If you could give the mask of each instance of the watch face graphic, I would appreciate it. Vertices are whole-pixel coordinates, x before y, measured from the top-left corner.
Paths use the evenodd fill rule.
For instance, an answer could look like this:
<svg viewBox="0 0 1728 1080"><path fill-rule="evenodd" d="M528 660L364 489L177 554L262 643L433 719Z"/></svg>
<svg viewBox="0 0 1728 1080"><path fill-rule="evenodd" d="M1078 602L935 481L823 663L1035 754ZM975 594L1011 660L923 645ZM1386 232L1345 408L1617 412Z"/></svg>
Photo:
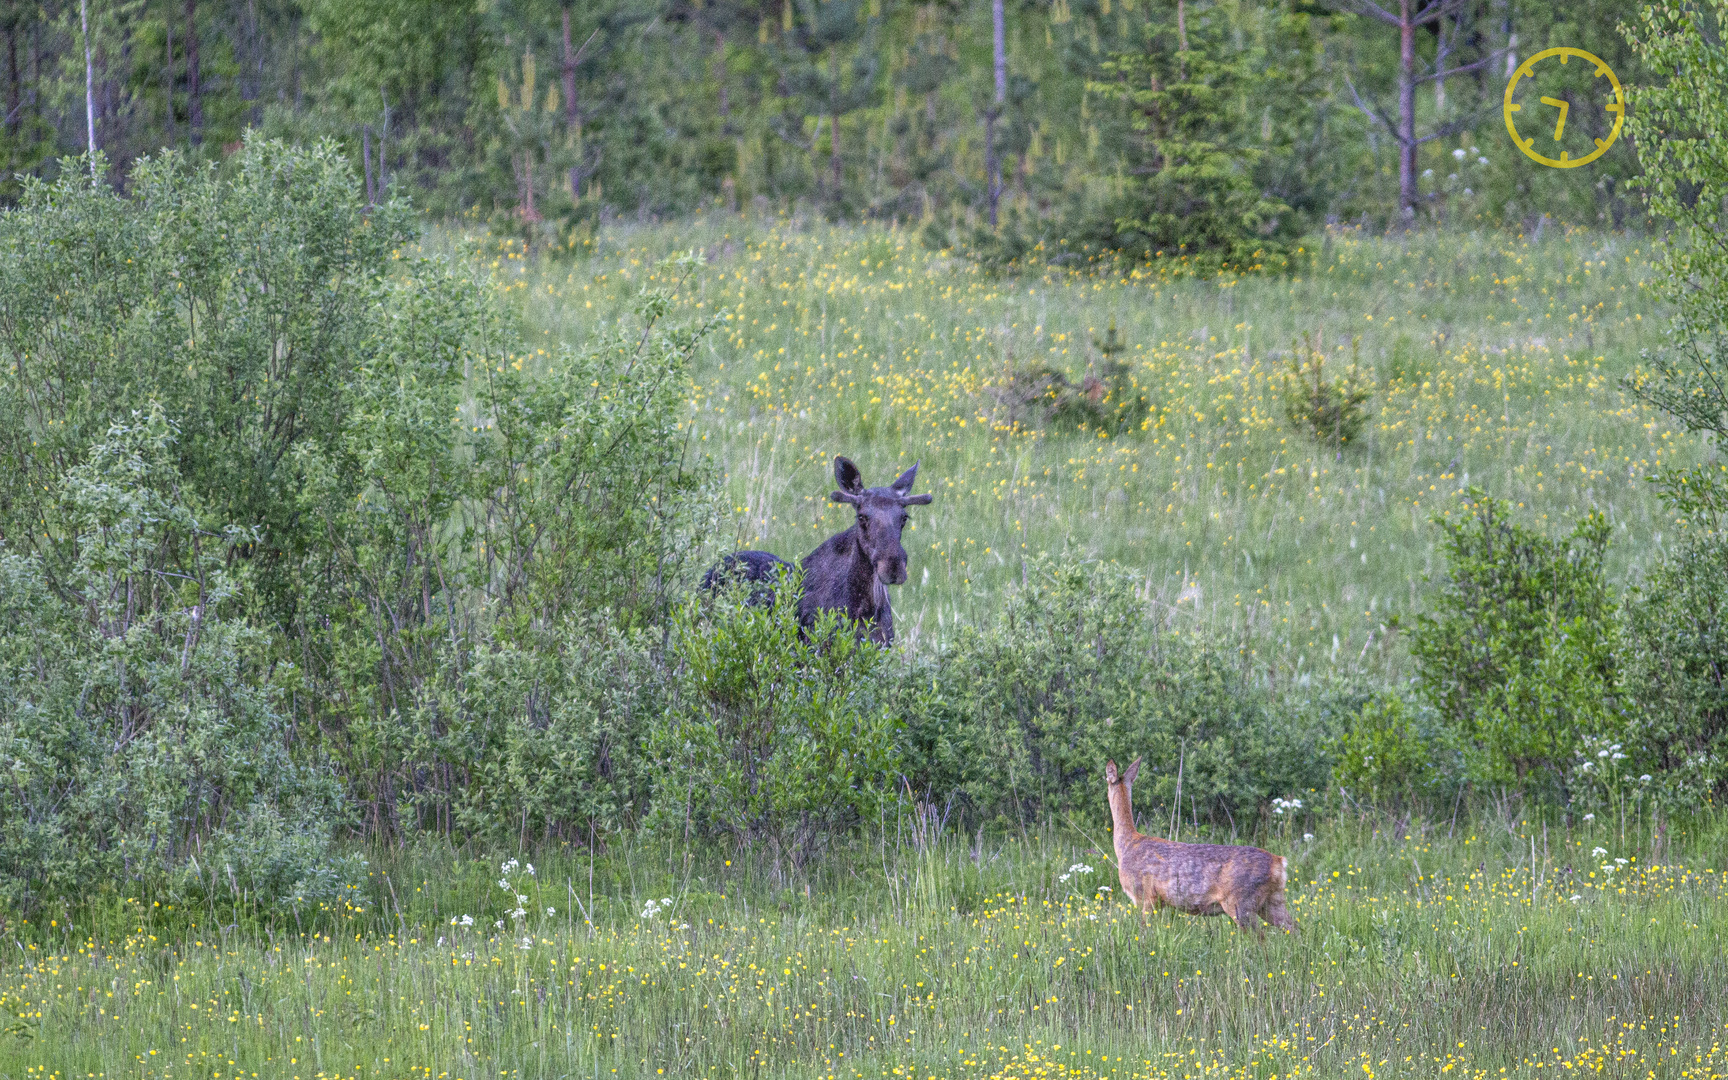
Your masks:
<svg viewBox="0 0 1728 1080"><path fill-rule="evenodd" d="M1535 53L1518 66L1508 83L1503 98L1503 115L1512 140L1524 154L1539 163L1553 168L1574 168L1593 162L1608 150L1618 138L1625 120L1626 96L1616 76L1600 58L1581 49L1558 47ZM1557 90L1571 97L1526 93L1521 101L1513 101L1521 80L1531 79L1533 91L1565 74L1551 69L1568 65L1573 58L1582 61L1583 68L1592 71L1587 89ZM1613 116L1612 125L1603 137L1595 134L1601 124L1591 122L1586 110L1600 110ZM1567 136L1569 116L1575 106L1579 113L1570 116L1571 136Z"/></svg>

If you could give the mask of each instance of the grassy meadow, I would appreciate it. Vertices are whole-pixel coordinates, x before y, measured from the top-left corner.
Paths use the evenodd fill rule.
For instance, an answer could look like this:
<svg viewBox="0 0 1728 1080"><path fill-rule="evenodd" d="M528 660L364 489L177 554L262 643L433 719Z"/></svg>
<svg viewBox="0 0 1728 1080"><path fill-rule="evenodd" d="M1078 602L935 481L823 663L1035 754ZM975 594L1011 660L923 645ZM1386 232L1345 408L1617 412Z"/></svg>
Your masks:
<svg viewBox="0 0 1728 1080"><path fill-rule="evenodd" d="M1512 803L1464 805L1434 819L1361 808L1313 791L1295 816L1268 818L1244 838L1289 856L1296 935L1242 935L1222 920L1140 915L1119 900L1101 782L1096 815L1020 835L949 835L891 819L786 883L752 861L664 838L509 854L442 846L368 852L368 873L346 903L274 916L218 903L184 908L95 889L82 906L0 926L0 1078L207 1078L813 1077L828 1080L1375 1077L1728 1076L1728 819L1541 819ZM1228 636L1279 678L1334 668L1400 671L1397 619L1420 609L1438 529L1465 486L1481 486L1551 532L1596 509L1613 521L1612 573L1628 584L1676 531L1643 480L1659 463L1695 461L1705 450L1622 388L1664 323L1642 287L1653 273L1648 239L1552 229L1540 238L1473 232L1388 238L1334 230L1295 278L1197 281L1175 269L1122 277L1063 270L995 280L921 249L907 233L712 216L673 226L619 228L574 266L496 253L495 280L543 343L524 365L617 319L665 253L700 247L709 261L679 292L674 319L723 318L700 354L690 405L690 439L722 472L736 527L712 546L762 546L796 558L848 521L827 499L833 455L853 457L873 484L920 460L919 488L937 496L906 535L912 578L894 597L905 649L917 649L990 605L1029 554L1067 552L1132 566L1174 624ZM1115 435L1039 430L1003 391L1005 372L1032 362L1085 374L1112 320L1152 411L1142 430ZM1296 337L1317 335L1334 368L1356 358L1374 384L1367 436L1338 454L1285 421L1282 378ZM1160 820L1144 827L1201 840L1206 827Z"/></svg>
<svg viewBox="0 0 1728 1080"><path fill-rule="evenodd" d="M851 456L873 484L921 461L919 488L937 496L906 536L912 579L895 593L896 625L915 641L966 619L1019 573L1023 554L1065 552L1118 561L1145 575L1147 594L1176 620L1244 638L1273 671L1397 662L1388 627L1421 606L1422 576L1435 570L1433 515L1448 515L1466 484L1514 502L1528 521L1557 533L1586 511L1600 510L1614 522L1613 574L1629 581L1676 531L1642 480L1659 462L1694 459L1701 448L1622 388L1666 322L1643 287L1653 274L1648 238L1548 228L1539 239L1486 231L1378 237L1344 229L1318 241L1311 268L1294 277L1196 280L1173 271L1115 276L1063 270L998 280L928 252L906 231L754 223L723 214L671 227L619 229L574 269L501 255L494 265L546 343L583 340L653 276L655 259L676 249L703 249L708 269L685 285L675 317L724 316L701 354L692 403L693 439L724 472L737 532L719 545L762 546L794 560L850 521L829 499L833 455ZM1037 430L1002 392L1006 370L1042 361L1078 380L1094 364L1112 319L1152 413L1142 430L1115 436ZM1356 359L1374 386L1366 437L1339 455L1292 429L1283 413L1284 378L1295 338L1319 334L1332 372Z"/></svg>
<svg viewBox="0 0 1728 1080"><path fill-rule="evenodd" d="M0 972L0 1077L398 1078L581 1077L1062 1078L1066 1080L1387 1076L1538 1077L1588 1072L1617 1077L1727 1077L1728 871L1721 821L1652 831L1648 819L1568 830L1495 815L1429 825L1377 815L1328 813L1278 825L1260 841L1290 854L1297 934L1241 935L1222 919L1139 915L1118 899L1112 859L1077 831L1004 838L922 837L894 828L821 864L798 888L777 889L755 868L688 856L675 845L623 845L592 859L565 850L506 864L435 851L382 857L348 904L262 927L247 912L221 908L170 911L121 897L88 915L101 930L60 921L30 929Z"/></svg>

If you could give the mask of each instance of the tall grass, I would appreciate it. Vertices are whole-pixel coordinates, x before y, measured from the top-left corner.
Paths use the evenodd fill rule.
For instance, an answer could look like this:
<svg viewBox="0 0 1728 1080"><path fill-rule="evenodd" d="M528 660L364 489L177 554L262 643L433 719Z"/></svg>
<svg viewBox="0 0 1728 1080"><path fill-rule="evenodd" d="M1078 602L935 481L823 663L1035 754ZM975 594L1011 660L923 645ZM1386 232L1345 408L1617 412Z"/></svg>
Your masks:
<svg viewBox="0 0 1728 1080"><path fill-rule="evenodd" d="M1139 915L1119 900L1111 857L1076 830L1048 830L1000 840L883 831L822 865L799 887L777 888L763 867L639 841L590 858L563 849L511 866L437 849L382 856L349 904L263 924L221 904L173 912L119 896L19 932L0 973L0 1077L439 1077L668 1076L869 1077L1021 1075L1187 1077L1518 1075L1604 1067L1611 1076L1728 1076L1722 988L1728 984L1725 821L1572 828L1489 812L1431 822L1336 810L1267 828L1259 841L1291 855L1297 934L1242 935L1222 919Z"/></svg>
<svg viewBox="0 0 1728 1080"><path fill-rule="evenodd" d="M679 225L616 231L599 255L572 268L501 256L496 266L544 341L584 340L650 277L655 256L675 248L703 248L710 268L680 296L684 316L723 312L728 320L703 352L691 405L693 441L725 470L739 545L761 545L796 559L849 521L828 499L832 456L852 456L875 483L919 459L936 504L913 515L911 581L896 592L897 623L915 640L968 619L1019 573L1023 554L1057 550L1119 561L1145 575L1148 595L1180 621L1241 637L1276 671L1395 660L1395 620L1419 608L1423 576L1435 571L1433 515L1447 515L1468 484L1513 501L1531 522L1556 530L1582 512L1601 509L1615 524L1612 572L1629 580L1677 531L1641 481L1658 462L1693 459L1701 448L1622 389L1644 349L1660 345L1660 320L1641 288L1652 272L1646 237L1550 229L1542 238L1468 232L1380 237L1333 229L1297 277L1199 280L1163 271L1117 276L1062 269L998 280L924 250L903 230L746 221L726 214ZM1152 411L1144 430L1109 437L1011 423L1002 390L1007 369L1035 360L1083 376L1113 318ZM1283 417L1284 375L1294 339L1318 333L1333 363L1358 355L1374 384L1366 439L1339 454L1294 430Z"/></svg>

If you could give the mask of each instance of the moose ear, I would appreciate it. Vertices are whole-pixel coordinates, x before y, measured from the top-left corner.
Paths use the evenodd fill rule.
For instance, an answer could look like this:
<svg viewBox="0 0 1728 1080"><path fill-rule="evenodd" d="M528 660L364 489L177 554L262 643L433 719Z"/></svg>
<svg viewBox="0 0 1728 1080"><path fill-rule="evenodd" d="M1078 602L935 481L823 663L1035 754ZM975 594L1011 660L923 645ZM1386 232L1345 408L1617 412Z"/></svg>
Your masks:
<svg viewBox="0 0 1728 1080"><path fill-rule="evenodd" d="M832 502L848 504L858 506L860 501L858 497L850 493L841 491L833 491L830 497Z"/></svg>
<svg viewBox="0 0 1728 1080"><path fill-rule="evenodd" d="M1129 767L1124 778L1124 782L1131 785L1136 780L1142 761L1142 757L1137 757Z"/></svg>
<svg viewBox="0 0 1728 1080"><path fill-rule="evenodd" d="M1119 772L1116 763L1112 760L1108 760L1106 764L1106 774L1107 784L1113 785L1118 782L1119 776Z"/></svg>
<svg viewBox="0 0 1728 1080"><path fill-rule="evenodd" d="M834 469L836 481L843 490L855 494L862 494L863 486L860 470L853 462L842 456L836 456Z"/></svg>
<svg viewBox="0 0 1728 1080"><path fill-rule="evenodd" d="M904 497L911 491L920 463L916 463L891 483L891 488Z"/></svg>
<svg viewBox="0 0 1728 1080"><path fill-rule="evenodd" d="M916 505L926 505L932 503L933 497L930 493L913 496L907 496L900 499L901 506Z"/></svg>

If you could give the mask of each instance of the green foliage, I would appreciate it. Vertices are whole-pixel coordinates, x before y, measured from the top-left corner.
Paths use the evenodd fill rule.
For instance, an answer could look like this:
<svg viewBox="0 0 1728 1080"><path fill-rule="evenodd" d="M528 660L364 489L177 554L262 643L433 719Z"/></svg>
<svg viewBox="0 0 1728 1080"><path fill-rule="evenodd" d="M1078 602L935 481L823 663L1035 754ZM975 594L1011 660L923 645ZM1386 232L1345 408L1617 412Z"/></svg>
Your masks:
<svg viewBox="0 0 1728 1080"><path fill-rule="evenodd" d="M1365 380L1358 361L1360 337L1352 338L1351 360L1341 376L1329 380L1323 370L1325 358L1317 331L1311 348L1299 340L1293 348L1284 382L1284 404L1286 419L1294 429L1341 453L1346 445L1358 439L1369 418L1365 406L1372 394L1371 384Z"/></svg>
<svg viewBox="0 0 1728 1080"><path fill-rule="evenodd" d="M332 829L344 818L339 787L326 771L296 759L279 692L269 681L263 637L248 627L239 608L240 584L223 565L223 537L203 526L180 486L174 451L176 432L158 406L112 428L59 483L56 494L75 561L58 581L43 573L41 557L0 550L0 759L7 762L8 783L0 793L0 899L29 911L45 902L125 881L173 895L188 888L268 907L332 899L354 868L330 849Z"/></svg>
<svg viewBox="0 0 1728 1080"><path fill-rule="evenodd" d="M1351 718L1336 747L1331 784L1349 789L1358 800L1413 802L1433 793L1446 776L1442 766L1443 746L1432 733L1423 731L1417 721L1416 710L1402 698L1390 693L1380 693L1369 699Z"/></svg>
<svg viewBox="0 0 1728 1080"><path fill-rule="evenodd" d="M1728 654L1728 548L1719 537L1697 538L1679 547L1653 569L1627 603L1625 691L1638 705L1631 733L1640 751L1648 755L1661 786L1672 801L1697 802L1713 798L1719 803L1728 789Z"/></svg>
<svg viewBox="0 0 1728 1080"><path fill-rule="evenodd" d="M1184 811L1192 803L1220 821L1250 814L1272 797L1323 785L1326 777L1322 724L1274 706L1220 647L1164 629L1148 610L1135 579L1119 567L1029 562L1026 583L1006 596L996 616L962 631L934 657L908 667L896 691L897 708L907 720L902 739L904 767L914 790L937 802L960 796L977 819L1022 824L1101 805L1100 767L1105 758L1147 757L1136 794L1150 804L1174 803L1179 774Z"/></svg>
<svg viewBox="0 0 1728 1080"><path fill-rule="evenodd" d="M1561 540L1550 539L1510 520L1511 507L1472 488L1462 520L1434 519L1445 532L1446 577L1413 632L1409 651L1418 663L1420 689L1463 754L1466 773L1473 782L1564 795L1567 771L1580 737L1618 736L1625 726L1618 709L1618 678L1615 653L1620 637L1619 610L1602 569L1610 529L1602 514L1587 515Z"/></svg>
<svg viewBox="0 0 1728 1080"><path fill-rule="evenodd" d="M1254 51L1226 47L1223 28L1211 20L1195 19L1187 29L1187 41L1176 41L1167 26L1145 50L1119 54L1103 65L1103 78L1089 87L1128 109L1137 138L1124 163L1129 178L1119 198L1105 202L1097 221L1070 231L1140 263L1157 259L1184 260L1203 271L1226 269L1245 271L1287 268L1293 253L1290 207L1260 191L1253 170L1264 152L1241 137L1241 101L1257 93L1258 59Z"/></svg>
<svg viewBox="0 0 1728 1080"><path fill-rule="evenodd" d="M1717 447L1728 434L1728 255L1720 241L1728 217L1728 166L1719 153L1728 111L1720 90L1728 81L1728 54L1719 33L1728 20L1728 1L1714 0L1698 7L1667 3L1644 6L1634 27L1623 29L1648 70L1671 75L1664 83L1633 88L1627 124L1646 172L1637 182L1653 213L1678 225L1677 234L1666 245L1659 288L1674 306L1670 347L1650 357L1654 371L1628 381L1634 393L1678 418L1691 431L1705 433ZM1695 525L1714 531L1728 525L1728 471L1715 464L1690 468L1670 466L1655 475L1666 501Z"/></svg>
<svg viewBox="0 0 1728 1080"><path fill-rule="evenodd" d="M664 829L686 832L692 827L728 836L741 846L765 843L776 866L805 867L840 832L874 818L878 804L892 797L888 781L894 721L870 696L872 675L882 662L884 650L859 635L838 614L825 611L805 633L796 616L798 580L782 584L770 605L750 606L739 589L720 595L707 610L692 601L676 611L671 625L676 698L654 732L657 807Z"/></svg>
<svg viewBox="0 0 1728 1080"><path fill-rule="evenodd" d="M409 727L399 787L403 828L481 838L512 847L553 839L582 845L607 841L642 822L650 810L657 769L645 742L669 701L664 669L641 632L622 629L602 615L569 622L554 645L531 651L506 646L475 655L458 683L424 708Z"/></svg>
<svg viewBox="0 0 1728 1080"><path fill-rule="evenodd" d="M1120 356L1128 348L1119 335L1112 316L1104 339L1092 341L1101 359L1076 383L1057 367L1037 362L1011 368L992 386L1010 424L1052 428L1059 431L1089 431L1115 434L1142 428L1152 407L1146 391L1138 382L1134 365Z"/></svg>
<svg viewBox="0 0 1728 1080"><path fill-rule="evenodd" d="M57 480L109 426L153 398L181 428L174 450L184 482L211 516L254 533L235 554L253 564L256 585L276 618L291 619L297 603L291 570L316 537L293 499L302 479L292 466L295 447L333 444L342 424L341 395L380 299L377 291L393 250L411 235L406 208L397 204L365 217L347 165L331 145L299 150L253 138L224 177L172 153L138 166L130 199L68 167L53 186L30 180L20 206L0 216L0 405L5 453L17 465L0 476L0 530L38 552L51 582L61 582L76 554L51 502Z"/></svg>
<svg viewBox="0 0 1728 1080"><path fill-rule="evenodd" d="M254 138L222 172L168 158L141 166L127 198L69 171L53 186L32 181L25 203L0 217L7 291L0 299L0 406L18 465L0 481L0 529L27 597L50 596L41 649L14 644L14 667L50 674L7 684L8 716L44 709L40 694L75 702L94 739L98 705L135 719L183 684L190 714L230 730L209 748L250 762L236 795L191 796L199 824L162 832L160 867L127 850L139 876L161 881L185 861L186 846L221 849L231 823L247 856L277 869L195 879L278 901L308 891L283 866L314 873L315 848L328 840L338 781L351 819L376 836L423 828L479 836L590 836L615 832L644 815L650 790L639 747L666 685L642 634L662 620L712 531L711 471L689 458L683 413L690 355L715 321L667 328L668 288L643 288L634 322L543 362L512 339L482 282L458 263L403 252L412 235L401 203L366 209L334 147L295 150ZM221 773L213 757L160 772L162 787ZM655 271L674 290L696 265L689 256ZM92 429L111 433L91 448L79 438ZM287 793L257 796L267 779ZM174 738L208 741L201 727Z"/></svg>

